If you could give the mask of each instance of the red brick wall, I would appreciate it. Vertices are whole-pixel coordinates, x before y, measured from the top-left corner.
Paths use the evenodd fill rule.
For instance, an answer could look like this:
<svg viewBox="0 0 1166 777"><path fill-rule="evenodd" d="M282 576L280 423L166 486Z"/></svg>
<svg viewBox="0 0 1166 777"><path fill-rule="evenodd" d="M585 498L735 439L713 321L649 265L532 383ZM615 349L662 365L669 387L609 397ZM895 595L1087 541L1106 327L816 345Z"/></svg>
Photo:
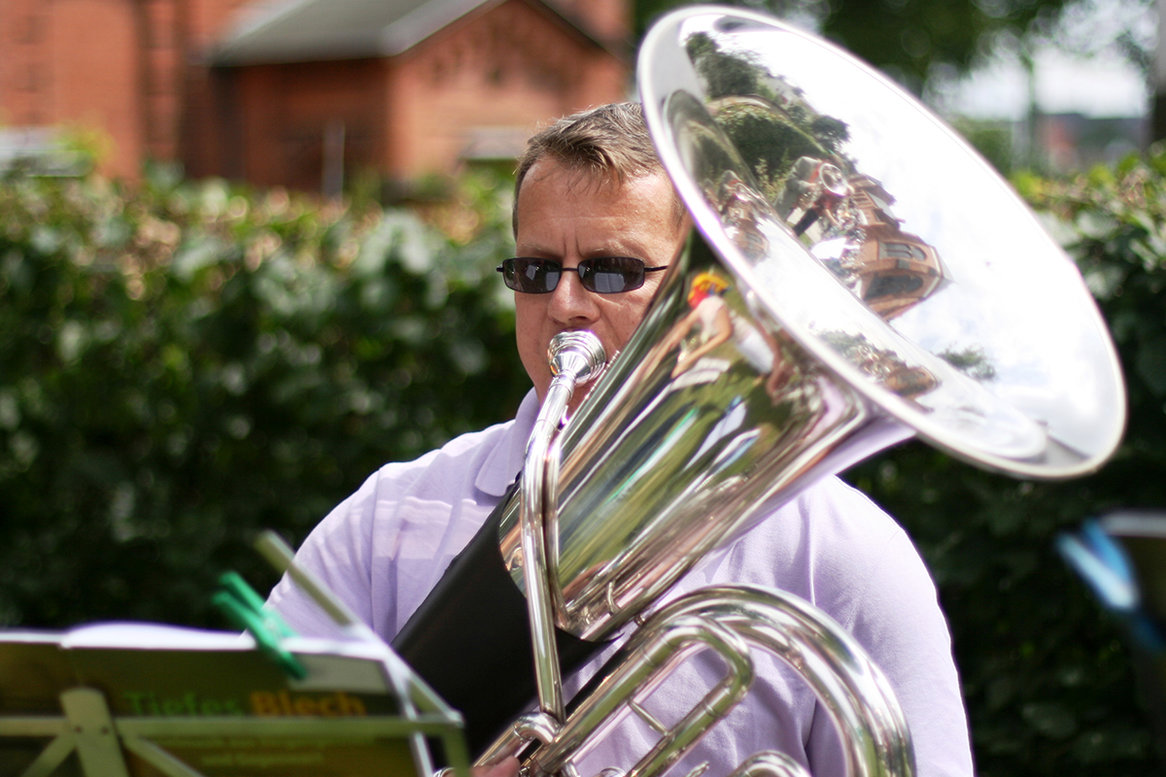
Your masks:
<svg viewBox="0 0 1166 777"><path fill-rule="evenodd" d="M265 183L318 187L324 127L336 120L344 123L346 162L351 172L374 164L392 178L451 171L476 128L511 128L521 134L548 117L625 96L628 65L578 32L534 0L505 0L489 4L390 61L319 63L212 71L204 65L208 46L220 38L247 0L0 0L0 126L96 125L113 143L103 170L116 176L136 176L144 159L182 160L191 175L223 174ZM602 39L627 33L627 0L561 0L567 18L586 18Z"/></svg>
<svg viewBox="0 0 1166 777"><path fill-rule="evenodd" d="M187 103L199 51L222 31L229 14L248 0L0 0L0 125L19 127L58 125L96 127L111 140L110 154L103 164L104 172L120 176L136 176L145 158L174 159L183 156Z"/></svg>
<svg viewBox="0 0 1166 777"><path fill-rule="evenodd" d="M102 0L56 0L48 4L31 0L4 0L0 43L5 70L0 74L0 118L5 124L21 126L35 125L98 126L112 142L109 156L105 161L105 170L116 175L135 175L144 149L144 120L139 106L140 63L132 4Z"/></svg>
<svg viewBox="0 0 1166 777"><path fill-rule="evenodd" d="M617 45L630 43L631 30L630 3L625 0L552 0L567 18L583 21L598 39L608 44Z"/></svg>
<svg viewBox="0 0 1166 777"><path fill-rule="evenodd" d="M382 155L380 148L382 105L383 62L376 60L355 60L304 64L258 66L238 69L223 76L235 79L235 98L240 118L238 137L227 138L226 144L240 143L237 156L243 160L242 177L253 183L261 185L280 184L307 190L321 189L327 133L342 131L345 167L350 172L375 166Z"/></svg>
<svg viewBox="0 0 1166 777"><path fill-rule="evenodd" d="M0 44L3 48L3 54L0 58L0 124L34 126L46 124L48 106L42 93L47 71L48 50L46 46L48 15L44 8L34 0L8 0L0 5Z"/></svg>
<svg viewBox="0 0 1166 777"><path fill-rule="evenodd" d="M593 105L623 98L627 93L627 65L564 26L549 13L521 0L512 0L459 21L413 49L394 59L385 86L388 106L385 168L391 176L408 177L431 172L450 173L471 139L472 130L482 128L516 128L522 135L549 118Z"/></svg>

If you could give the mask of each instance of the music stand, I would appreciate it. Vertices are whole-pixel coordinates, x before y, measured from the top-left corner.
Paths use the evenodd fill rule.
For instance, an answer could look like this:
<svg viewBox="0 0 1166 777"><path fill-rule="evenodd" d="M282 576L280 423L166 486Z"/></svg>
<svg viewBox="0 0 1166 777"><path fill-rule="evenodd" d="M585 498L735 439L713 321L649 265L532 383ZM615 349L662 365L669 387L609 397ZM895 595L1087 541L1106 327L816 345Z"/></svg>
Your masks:
<svg viewBox="0 0 1166 777"><path fill-rule="evenodd" d="M21 777L310 777L415 774L426 777L433 773L429 745L438 744L446 761L462 774L469 774L461 719L383 644L288 637L282 644L306 669L303 679L295 679L257 648L250 635L198 631L148 624L101 624L61 633L0 632L0 772Z"/></svg>

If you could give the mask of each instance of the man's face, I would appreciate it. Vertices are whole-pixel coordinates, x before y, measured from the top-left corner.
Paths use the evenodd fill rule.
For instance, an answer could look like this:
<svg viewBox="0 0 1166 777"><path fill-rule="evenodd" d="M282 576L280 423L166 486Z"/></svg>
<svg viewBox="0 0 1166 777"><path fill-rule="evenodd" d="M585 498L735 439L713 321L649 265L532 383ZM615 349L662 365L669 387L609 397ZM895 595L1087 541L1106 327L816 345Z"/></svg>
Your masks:
<svg viewBox="0 0 1166 777"><path fill-rule="evenodd" d="M674 206L675 196L670 182L663 173L628 180L622 183L602 181L565 167L553 159L542 159L532 166L523 181L516 204L517 221L516 250L517 256L546 258L562 262L564 271L555 291L543 294L515 293L518 354L542 402L552 379L545 352L552 337L562 331L590 329L601 341L610 359L625 345L642 318L665 272L648 273L642 288L615 294L601 294L584 290L575 269L581 260L601 256L624 256L642 259L648 267L672 264L688 234L688 222L678 223ZM579 391L573 396L572 409L581 401L584 392Z"/></svg>

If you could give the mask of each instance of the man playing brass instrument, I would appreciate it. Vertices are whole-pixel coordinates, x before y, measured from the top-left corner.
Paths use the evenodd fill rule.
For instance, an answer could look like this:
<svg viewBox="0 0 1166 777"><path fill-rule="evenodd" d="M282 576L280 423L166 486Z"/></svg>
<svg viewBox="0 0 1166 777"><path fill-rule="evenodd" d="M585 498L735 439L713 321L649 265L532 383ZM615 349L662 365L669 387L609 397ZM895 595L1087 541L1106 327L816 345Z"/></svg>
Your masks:
<svg viewBox="0 0 1166 777"><path fill-rule="evenodd" d="M534 387L511 421L463 436L412 462L386 464L320 523L297 554L298 563L317 575L384 639L392 640L501 499L522 468L525 444L551 379L545 355L550 338L563 331L586 329L595 332L609 355L620 351L639 323L668 266L679 256L691 228L687 214L657 158L638 105L617 103L565 118L534 136L519 164L514 215L517 258L502 263L503 279L515 293L518 352ZM889 678L910 724L920 776L972 775L966 719L946 626L931 579L905 532L864 496L832 477L806 490L735 541L703 558L670 595L717 583L745 583L789 591L828 613L859 641ZM713 774L727 774L752 753L766 748L784 751L816 775L841 775L845 770L837 731L811 691L776 659L759 665L763 681L743 704L703 739L689 759L711 761ZM329 634L332 624L287 578L274 589L270 603L302 634ZM593 774L606 766L628 768L651 735L623 725L583 761ZM666 684L654 702L668 710L673 692L700 680L700 667L685 665L677 682ZM598 657L578 673L587 676L599 667Z"/></svg>

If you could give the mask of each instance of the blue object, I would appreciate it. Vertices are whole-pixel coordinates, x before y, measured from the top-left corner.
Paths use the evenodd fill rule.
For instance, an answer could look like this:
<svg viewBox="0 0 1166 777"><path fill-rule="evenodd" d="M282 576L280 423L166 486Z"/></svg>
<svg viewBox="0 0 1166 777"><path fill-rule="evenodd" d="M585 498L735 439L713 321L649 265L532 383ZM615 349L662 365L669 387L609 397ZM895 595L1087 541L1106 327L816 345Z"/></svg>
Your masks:
<svg viewBox="0 0 1166 777"><path fill-rule="evenodd" d="M1093 590L1103 605L1120 619L1140 646L1153 652L1166 651L1166 638L1153 618L1143 609L1141 597L1129 558L1121 545L1102 529L1096 521L1086 521L1078 535L1060 535L1057 539L1057 549L1070 565Z"/></svg>

